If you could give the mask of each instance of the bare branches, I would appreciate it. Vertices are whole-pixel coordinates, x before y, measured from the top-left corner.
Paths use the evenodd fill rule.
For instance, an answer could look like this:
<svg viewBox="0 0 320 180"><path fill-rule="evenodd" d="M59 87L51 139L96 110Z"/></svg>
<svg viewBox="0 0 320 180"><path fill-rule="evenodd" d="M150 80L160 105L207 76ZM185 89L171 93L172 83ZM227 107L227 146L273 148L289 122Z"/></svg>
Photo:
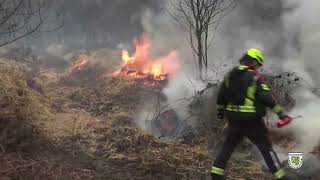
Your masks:
<svg viewBox="0 0 320 180"><path fill-rule="evenodd" d="M36 32L40 30L46 19L45 13L46 15L48 12L48 7L49 3L45 0L2 0L0 3L0 47L4 46L20 39Z"/></svg>
<svg viewBox="0 0 320 180"><path fill-rule="evenodd" d="M199 78L202 79L203 70L202 68L204 64L206 72L208 67L208 54L207 52L213 41L215 37L215 33L218 26L222 18L226 16L230 12L234 9L235 5L235 0L171 0L171 6L173 7L173 11L169 13L173 18L176 23L181 29L189 34L190 45L193 51L193 53L197 55L197 67L198 65Z"/></svg>

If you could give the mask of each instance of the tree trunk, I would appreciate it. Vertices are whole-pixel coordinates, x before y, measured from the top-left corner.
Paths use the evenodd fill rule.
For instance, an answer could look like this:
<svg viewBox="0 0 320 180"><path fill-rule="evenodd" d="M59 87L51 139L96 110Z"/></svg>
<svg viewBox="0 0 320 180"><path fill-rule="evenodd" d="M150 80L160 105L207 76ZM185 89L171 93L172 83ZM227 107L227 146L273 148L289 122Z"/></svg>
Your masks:
<svg viewBox="0 0 320 180"><path fill-rule="evenodd" d="M208 75L207 71L208 73L208 32L209 28L207 26L205 32L204 47L204 61L205 69L205 73L206 79Z"/></svg>
<svg viewBox="0 0 320 180"><path fill-rule="evenodd" d="M198 52L198 78L202 80L203 80L203 54L204 56L203 52L202 43L202 39L201 34L197 34L197 38L198 46L197 44Z"/></svg>

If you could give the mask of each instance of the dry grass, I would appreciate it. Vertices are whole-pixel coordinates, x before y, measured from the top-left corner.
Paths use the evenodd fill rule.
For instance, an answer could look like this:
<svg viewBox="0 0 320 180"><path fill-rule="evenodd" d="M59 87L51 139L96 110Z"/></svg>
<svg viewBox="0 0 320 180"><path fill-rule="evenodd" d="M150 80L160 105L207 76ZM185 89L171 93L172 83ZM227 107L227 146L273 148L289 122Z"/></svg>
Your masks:
<svg viewBox="0 0 320 180"><path fill-rule="evenodd" d="M3 180L21 179L44 180L42 179L51 180L77 180L81 179L85 180L90 179L97 179L97 176L94 171L86 169L76 164L69 164L57 161L56 160L43 157L41 160L37 160L30 158L23 157L19 154L15 153L10 153L12 154L0 155L0 159L2 163L0 165L0 179Z"/></svg>
<svg viewBox="0 0 320 180"><path fill-rule="evenodd" d="M204 179L209 176L208 169L210 168L213 157L207 150L208 139L200 141L203 143L196 145L185 145L167 142L162 142L151 135L138 128L134 127L130 118L139 109L141 97L144 99L155 93L146 92L140 88L129 78L113 77L115 78L105 78L94 85L80 87L69 96L72 101L76 103L76 107L85 109L91 114L96 117L101 117L105 120L90 130L69 139L69 141L62 142L62 146L75 154L82 154L79 152L73 152L77 149L94 159L97 173L106 178L119 179ZM252 161L232 161L232 166L228 171L230 177L258 177L262 179L268 179L264 172ZM212 139L208 141L214 141L212 144L217 145L216 139L222 136L222 127L214 127L211 131ZM246 164L245 172L243 172L244 167L240 164Z"/></svg>
<svg viewBox="0 0 320 180"><path fill-rule="evenodd" d="M80 70L72 71L72 68L67 68L62 78L61 77L61 82L65 85L77 86L88 85L94 85L101 80L106 76L110 75L120 67L121 61L121 54L117 50L107 49L101 49L89 52L85 51L81 51L77 52L77 51L67 54L65 57L70 63L74 65L79 63L84 60L86 61L85 65L81 66Z"/></svg>
<svg viewBox="0 0 320 180"><path fill-rule="evenodd" d="M138 91L142 89L136 85L130 78L124 78L109 77L102 79L94 85L84 86L79 88L68 97L74 102L76 107L83 108L90 112L94 116L103 116L109 119L115 114L122 113L129 114L133 114L140 104L141 96L142 91Z"/></svg>
<svg viewBox="0 0 320 180"><path fill-rule="evenodd" d="M5 144L17 145L28 141L21 138L36 134L29 133L40 129L41 133L46 134L46 138L42 144L33 143L34 147L32 154L16 152L0 154L0 179L60 179L65 180L96 179L205 179L209 176L208 169L210 168L214 153L208 152L208 142L213 141L214 149L219 145L217 138L222 137L223 131L221 127L210 127L208 135L213 139L203 139L199 145L185 145L172 142L164 142L136 127L130 117L136 113L142 97L147 98L155 93L146 92L135 86L134 81L126 78L103 78L93 84L83 84L72 86L60 83L58 75L48 72L37 78L44 86L44 95L39 94L38 88L33 88L28 85L28 79L21 67L9 63L1 62L0 71L1 92L0 111L0 137L4 137L1 132L6 132ZM230 160L228 171L228 178L235 179L270 179L261 169L261 166L254 162L243 158ZM46 108L48 103L55 111L52 117ZM24 133L25 126L31 127L29 131ZM44 102L43 97L49 99ZM14 141L7 141L12 137Z"/></svg>
<svg viewBox="0 0 320 180"><path fill-rule="evenodd" d="M9 63L5 61L0 61L0 138L1 148L4 152L9 146L13 145L18 145L22 143L27 139L32 137L35 133L34 124L40 121L44 118L48 117L49 112L46 107L45 102L37 90L35 82L27 78L27 76L22 67L18 65L13 63Z"/></svg>

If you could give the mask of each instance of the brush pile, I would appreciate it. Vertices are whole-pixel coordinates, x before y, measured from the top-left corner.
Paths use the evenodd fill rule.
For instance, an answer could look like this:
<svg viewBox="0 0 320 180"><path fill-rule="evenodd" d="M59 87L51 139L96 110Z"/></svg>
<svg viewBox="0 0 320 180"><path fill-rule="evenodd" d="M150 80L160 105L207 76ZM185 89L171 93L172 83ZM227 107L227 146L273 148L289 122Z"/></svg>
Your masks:
<svg viewBox="0 0 320 180"><path fill-rule="evenodd" d="M282 72L281 74L275 75L269 74L265 75L267 82L270 84L273 96L280 104L288 109L293 108L295 104L295 101L292 95L293 90L299 86L300 80L300 79L297 74L296 74L292 72Z"/></svg>

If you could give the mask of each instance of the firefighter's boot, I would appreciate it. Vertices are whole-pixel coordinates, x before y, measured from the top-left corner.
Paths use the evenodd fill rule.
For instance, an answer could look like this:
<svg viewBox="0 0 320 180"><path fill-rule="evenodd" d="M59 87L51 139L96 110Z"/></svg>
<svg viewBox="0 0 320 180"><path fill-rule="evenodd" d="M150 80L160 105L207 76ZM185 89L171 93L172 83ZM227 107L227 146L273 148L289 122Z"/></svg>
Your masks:
<svg viewBox="0 0 320 180"><path fill-rule="evenodd" d="M277 180L290 180L290 178L286 174L283 168L281 169L280 169L275 173L274 174L274 178Z"/></svg>
<svg viewBox="0 0 320 180"><path fill-rule="evenodd" d="M211 170L210 171L212 179L213 180L222 180L226 179L224 177L224 169L222 169L218 167L212 166Z"/></svg>

